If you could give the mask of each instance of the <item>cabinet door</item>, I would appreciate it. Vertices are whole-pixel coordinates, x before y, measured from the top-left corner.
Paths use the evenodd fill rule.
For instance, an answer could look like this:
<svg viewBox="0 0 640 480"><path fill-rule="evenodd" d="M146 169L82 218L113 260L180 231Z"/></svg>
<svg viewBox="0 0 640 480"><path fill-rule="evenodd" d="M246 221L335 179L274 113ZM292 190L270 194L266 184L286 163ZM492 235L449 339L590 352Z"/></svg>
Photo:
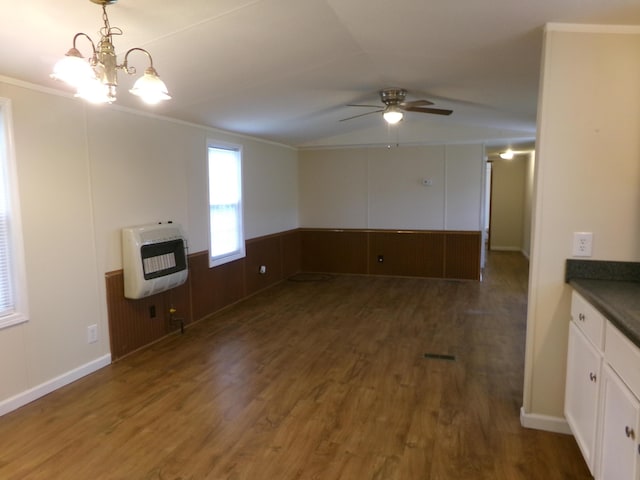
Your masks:
<svg viewBox="0 0 640 480"><path fill-rule="evenodd" d="M565 399L565 416L592 474L594 470L594 458L598 405L599 386L602 361L602 356L574 323L570 322Z"/></svg>
<svg viewBox="0 0 640 480"><path fill-rule="evenodd" d="M640 404L636 398L610 367L606 365L603 372L604 376L603 380L601 440L600 448L601 456L598 462L598 473L596 477L600 480L638 480L638 444L640 440L639 436Z"/></svg>

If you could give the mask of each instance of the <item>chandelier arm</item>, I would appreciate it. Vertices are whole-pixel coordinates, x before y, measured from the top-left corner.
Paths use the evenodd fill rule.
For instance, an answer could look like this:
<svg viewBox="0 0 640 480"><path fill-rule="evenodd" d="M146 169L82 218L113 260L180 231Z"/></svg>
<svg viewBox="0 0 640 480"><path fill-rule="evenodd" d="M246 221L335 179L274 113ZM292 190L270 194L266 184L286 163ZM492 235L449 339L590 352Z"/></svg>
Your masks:
<svg viewBox="0 0 640 480"><path fill-rule="evenodd" d="M76 45L76 40L81 36L85 37L90 43L92 48L92 52L91 61L94 65L97 57L97 53L95 45L93 41L89 35L81 32L74 34L73 43L73 48L77 50Z"/></svg>
<svg viewBox="0 0 640 480"><path fill-rule="evenodd" d="M136 74L136 68L132 66L131 68L128 64L128 55L134 51L140 51L146 54L149 60L150 64L149 68L155 71L153 64L153 60L150 54L146 49L135 47L128 50L125 55L123 64L120 66L126 73L131 74Z"/></svg>

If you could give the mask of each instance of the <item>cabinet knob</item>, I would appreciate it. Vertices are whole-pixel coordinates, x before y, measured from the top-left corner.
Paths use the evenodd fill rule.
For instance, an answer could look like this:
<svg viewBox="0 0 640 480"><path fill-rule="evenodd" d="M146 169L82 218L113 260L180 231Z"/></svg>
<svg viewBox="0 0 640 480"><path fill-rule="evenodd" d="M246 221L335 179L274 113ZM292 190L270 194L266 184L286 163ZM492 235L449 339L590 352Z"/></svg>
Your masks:
<svg viewBox="0 0 640 480"><path fill-rule="evenodd" d="M635 438L635 433L633 429L627 426L625 426L625 436L626 434L627 438L631 438L633 441Z"/></svg>
<svg viewBox="0 0 640 480"><path fill-rule="evenodd" d="M578 316L579 320L581 321L585 321L586 317L583 313L580 313Z"/></svg>
<svg viewBox="0 0 640 480"><path fill-rule="evenodd" d="M595 375L593 372L590 372L589 375L589 379L593 382L595 383L597 379L596 373Z"/></svg>

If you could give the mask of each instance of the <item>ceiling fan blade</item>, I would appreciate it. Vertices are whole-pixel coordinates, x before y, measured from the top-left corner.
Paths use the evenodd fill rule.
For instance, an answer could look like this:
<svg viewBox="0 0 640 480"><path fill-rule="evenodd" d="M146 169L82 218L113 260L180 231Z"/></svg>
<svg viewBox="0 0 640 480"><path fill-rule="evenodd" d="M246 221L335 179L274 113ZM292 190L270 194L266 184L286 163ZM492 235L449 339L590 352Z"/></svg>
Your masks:
<svg viewBox="0 0 640 480"><path fill-rule="evenodd" d="M368 115L376 113L379 113L385 111L382 109L378 110L372 111L365 113L349 117L339 120L340 122L345 121Z"/></svg>
<svg viewBox="0 0 640 480"><path fill-rule="evenodd" d="M414 107L404 108L403 106L403 110L407 111L425 113L441 115L450 115L453 111L448 109L430 108Z"/></svg>
<svg viewBox="0 0 640 480"><path fill-rule="evenodd" d="M429 105L433 105L434 103L430 101L426 100L414 100L416 101L404 102L400 103L399 106L404 109L409 108L423 106Z"/></svg>
<svg viewBox="0 0 640 480"><path fill-rule="evenodd" d="M357 104L349 104L345 106L352 107L366 107L377 108L381 108L380 105L375 105Z"/></svg>

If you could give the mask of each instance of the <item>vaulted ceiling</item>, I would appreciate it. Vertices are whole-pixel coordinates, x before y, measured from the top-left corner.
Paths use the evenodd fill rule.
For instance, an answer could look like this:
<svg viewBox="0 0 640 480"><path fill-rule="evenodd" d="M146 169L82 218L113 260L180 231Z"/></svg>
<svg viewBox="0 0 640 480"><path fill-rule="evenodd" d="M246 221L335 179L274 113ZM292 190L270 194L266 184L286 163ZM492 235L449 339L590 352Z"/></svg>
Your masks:
<svg viewBox="0 0 640 480"><path fill-rule="evenodd" d="M364 144L482 141L491 144L518 143L534 139L543 29L546 22L640 25L640 0L188 0L183 2L150 0L121 0L107 8L111 25L122 28L124 34L113 39L119 55L133 47L143 47L152 54L156 70L168 86L173 99L155 107L141 105L127 91L135 80L121 73L117 104L299 147ZM0 75L70 93L68 87L48 77L55 62L71 47L73 34L84 31L97 41L102 23L100 6L88 0L0 0ZM368 111L346 105L356 103L379 104L378 91L386 86L408 89L408 100L429 99L438 107L453 109L453 115L446 117L409 112L396 127L387 126L379 113L344 121L339 120ZM147 59L133 56L130 60L142 73ZM77 45L86 57L90 52L90 45L80 39Z"/></svg>

